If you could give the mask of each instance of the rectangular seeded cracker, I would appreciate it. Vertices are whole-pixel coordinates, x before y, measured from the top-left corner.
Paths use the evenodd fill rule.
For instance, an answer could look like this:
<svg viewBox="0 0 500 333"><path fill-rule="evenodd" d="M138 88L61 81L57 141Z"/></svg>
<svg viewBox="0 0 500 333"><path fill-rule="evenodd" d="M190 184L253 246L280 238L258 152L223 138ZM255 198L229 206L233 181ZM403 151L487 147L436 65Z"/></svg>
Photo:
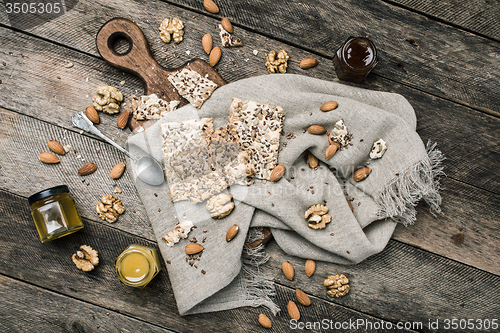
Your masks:
<svg viewBox="0 0 500 333"><path fill-rule="evenodd" d="M164 100L159 98L155 93L150 95L137 97L133 95L131 96L132 100L131 105L134 119L139 120L160 119L165 115L175 110L180 103L181 102L176 100L168 102Z"/></svg>
<svg viewBox="0 0 500 333"><path fill-rule="evenodd" d="M208 99L212 93L218 86L217 84L195 72L195 71L185 68L169 75L168 79L181 96L188 100L194 107L200 108L204 102L204 101Z"/></svg>
<svg viewBox="0 0 500 333"><path fill-rule="evenodd" d="M233 126L237 136L239 137L239 142L242 149L250 154L252 162L255 168L255 177L262 179L269 180L272 171L277 164L280 137L283 126L285 113L282 107L233 98L231 104L228 119L228 123Z"/></svg>
<svg viewBox="0 0 500 333"><path fill-rule="evenodd" d="M181 122L177 122L165 123L161 125L162 139L162 144L164 155L165 169L172 202L184 200L189 200L195 203L201 202L214 195L224 190L228 185L223 175L221 170L213 170L209 149L205 135L203 131L209 129L213 130L212 118L204 118L199 120L192 120Z"/></svg>

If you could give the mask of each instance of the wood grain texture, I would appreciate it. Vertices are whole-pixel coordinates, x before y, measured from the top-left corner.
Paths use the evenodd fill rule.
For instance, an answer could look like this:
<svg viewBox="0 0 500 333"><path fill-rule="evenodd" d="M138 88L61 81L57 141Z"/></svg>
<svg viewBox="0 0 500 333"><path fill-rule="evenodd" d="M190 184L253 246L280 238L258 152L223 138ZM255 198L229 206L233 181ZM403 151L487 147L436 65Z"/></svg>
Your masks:
<svg viewBox="0 0 500 333"><path fill-rule="evenodd" d="M285 332L289 326L287 314L283 313L276 318L265 309L248 307L225 311L179 317L165 267L145 289L135 289L121 284L116 276L114 260L129 244L135 243L156 248L156 243L144 239L86 219L84 220L85 228L73 234L57 240L43 244L39 241L34 224L31 219L27 202L24 198L0 190L0 274L46 289L45 293L64 295L91 304L85 306L103 308L177 332L206 332L210 330L221 332L263 332L257 321L258 314L264 312L270 317L274 324L274 332ZM377 318L311 295L313 304L309 308L301 307L302 318L314 321L319 321L325 318L330 319L354 320L361 319L373 322L377 322L384 318ZM99 252L100 263L93 271L86 273L77 269L71 261L71 256L81 244L90 245ZM284 310L289 299L294 299L294 288L277 284L276 303ZM274 246L271 254L279 259L283 257ZM276 269L269 274L275 276L282 271ZM10 318L5 324L11 326L15 324ZM195 228L193 235L198 236ZM97 315L96 322L102 317ZM6 301L0 300L0 304Z"/></svg>
<svg viewBox="0 0 500 333"><path fill-rule="evenodd" d="M0 61L6 59L6 66L0 65L0 74L7 76L0 88L0 106L15 111L70 129L69 119L73 113L84 109L91 101L91 97L96 86L108 81L122 90L125 96L142 91L142 84L136 77L121 73L98 59L16 32L0 27ZM447 175L455 179L500 194L500 148L500 121L495 118L406 86L375 76L367 78L365 87L375 90L399 93L408 99L416 111L418 122L418 132L425 143L429 139L438 143L439 147L448 158L445 163ZM246 40L253 46L226 50L220 64L216 67L221 76L229 82L268 73L264 66L266 50L287 48L291 58L289 62L289 72L306 75L330 81L336 75L329 60L322 58L318 66L304 71L298 65L301 59L315 55L296 48L288 48L282 43L252 35L248 35ZM116 116L102 115L99 129L104 133L123 145L130 131L116 129ZM190 56L196 55L195 50L202 57L206 57L200 43L196 46L191 46L193 51ZM62 66L67 60L79 65L69 69ZM260 51L256 57L251 51L254 47ZM173 58L180 59L178 67L188 60L184 58ZM64 75L62 80L57 79L57 74ZM118 83L125 80L123 87ZM200 30L200 40L204 32ZM82 78L88 78L89 82Z"/></svg>
<svg viewBox="0 0 500 333"><path fill-rule="evenodd" d="M498 23L500 16L500 3L498 0L480 1L468 1L450 0L442 1L420 0L382 0L384 1L430 17L462 29L500 41L500 27Z"/></svg>
<svg viewBox="0 0 500 333"><path fill-rule="evenodd" d="M127 316L114 311L53 292L0 275L0 312L2 316L0 323L0 331L5 332L50 332L54 333L65 332L92 332L96 331L121 333L122 332L142 332L161 333L174 332Z"/></svg>
<svg viewBox="0 0 500 333"><path fill-rule="evenodd" d="M484 112L500 116L499 98L495 91L500 91L500 80L498 43L460 30L432 20L408 10L377 1L346 0L341 3L331 0L313 0L305 2L249 0L239 1L221 0L218 4L221 11L218 15L228 17L235 26L242 27L260 34L284 41L288 44L316 52L331 58L340 45L350 36L368 36L375 44L379 52L379 63L372 73L441 97L472 106ZM195 0L175 0L171 2L197 10L202 10L201 3ZM481 21L481 17L474 17L473 22ZM487 95L489 100L482 100Z"/></svg>

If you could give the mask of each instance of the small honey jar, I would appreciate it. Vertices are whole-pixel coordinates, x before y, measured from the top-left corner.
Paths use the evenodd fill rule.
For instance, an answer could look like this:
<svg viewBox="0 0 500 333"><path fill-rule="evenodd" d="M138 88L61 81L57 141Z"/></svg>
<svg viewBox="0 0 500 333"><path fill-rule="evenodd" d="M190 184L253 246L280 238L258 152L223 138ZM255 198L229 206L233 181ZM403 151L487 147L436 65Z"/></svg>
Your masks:
<svg viewBox="0 0 500 333"><path fill-rule="evenodd" d="M350 37L337 51L333 60L334 67L338 77L340 80L349 81L357 83L361 83L364 79L378 63L377 51L373 43L369 39L361 37Z"/></svg>
<svg viewBox="0 0 500 333"><path fill-rule="evenodd" d="M65 185L61 185L41 191L30 196L28 201L32 207L31 213L42 243L76 232L84 227L80 216L73 198L69 196L69 188Z"/></svg>
<svg viewBox="0 0 500 333"><path fill-rule="evenodd" d="M143 288L161 271L161 264L156 249L136 244L132 244L119 255L115 262L116 268L116 272L121 282L129 286Z"/></svg>

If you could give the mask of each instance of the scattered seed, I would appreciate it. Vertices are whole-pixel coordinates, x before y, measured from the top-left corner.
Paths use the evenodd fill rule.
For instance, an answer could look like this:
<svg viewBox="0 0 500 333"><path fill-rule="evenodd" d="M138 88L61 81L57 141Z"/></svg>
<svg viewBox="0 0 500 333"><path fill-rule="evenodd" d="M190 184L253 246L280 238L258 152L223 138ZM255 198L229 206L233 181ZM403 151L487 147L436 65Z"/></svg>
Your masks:
<svg viewBox="0 0 500 333"><path fill-rule="evenodd" d="M274 207L275 206L274 203L271 203L271 206Z"/></svg>
<svg viewBox="0 0 500 333"><path fill-rule="evenodd" d="M158 212L161 212L161 209L159 207Z"/></svg>
<svg viewBox="0 0 500 333"><path fill-rule="evenodd" d="M365 139L360 139L360 142L363 142L364 140Z"/></svg>
<svg viewBox="0 0 500 333"><path fill-rule="evenodd" d="M349 254L350 254L350 251L345 251Z"/></svg>
<svg viewBox="0 0 500 333"><path fill-rule="evenodd" d="M153 194L155 195L153 196L158 197L158 194L156 193Z"/></svg>
<svg viewBox="0 0 500 333"><path fill-rule="evenodd" d="M360 206L361 202L357 202L359 203L356 205Z"/></svg>
<svg viewBox="0 0 500 333"><path fill-rule="evenodd" d="M202 275L203 274L206 274L206 271L205 270L201 270Z"/></svg>
<svg viewBox="0 0 500 333"><path fill-rule="evenodd" d="M208 231L205 229L204 228L203 233L206 233Z"/></svg>
<svg viewBox="0 0 500 333"><path fill-rule="evenodd" d="M399 173L394 174L397 176L399 176Z"/></svg>
<svg viewBox="0 0 500 333"><path fill-rule="evenodd" d="M329 234L332 236L334 236L334 233Z"/></svg>
<svg viewBox="0 0 500 333"><path fill-rule="evenodd" d="M168 263L166 264L171 264L171 261L169 260L165 261Z"/></svg>

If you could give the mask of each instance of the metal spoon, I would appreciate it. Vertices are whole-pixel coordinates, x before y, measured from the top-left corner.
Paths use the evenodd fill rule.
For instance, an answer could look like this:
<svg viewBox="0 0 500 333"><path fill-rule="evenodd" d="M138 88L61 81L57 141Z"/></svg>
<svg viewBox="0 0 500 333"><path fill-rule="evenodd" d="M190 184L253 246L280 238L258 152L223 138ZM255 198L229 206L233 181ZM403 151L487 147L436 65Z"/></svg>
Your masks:
<svg viewBox="0 0 500 333"><path fill-rule="evenodd" d="M154 185L161 185L164 181L164 174L161 165L155 159L148 155L142 156L135 156L130 154L127 150L123 148L100 132L87 117L83 111L82 111L72 115L72 126L81 129L92 134L96 135L105 140L130 157L130 159L136 163L136 172L138 177L147 184Z"/></svg>

